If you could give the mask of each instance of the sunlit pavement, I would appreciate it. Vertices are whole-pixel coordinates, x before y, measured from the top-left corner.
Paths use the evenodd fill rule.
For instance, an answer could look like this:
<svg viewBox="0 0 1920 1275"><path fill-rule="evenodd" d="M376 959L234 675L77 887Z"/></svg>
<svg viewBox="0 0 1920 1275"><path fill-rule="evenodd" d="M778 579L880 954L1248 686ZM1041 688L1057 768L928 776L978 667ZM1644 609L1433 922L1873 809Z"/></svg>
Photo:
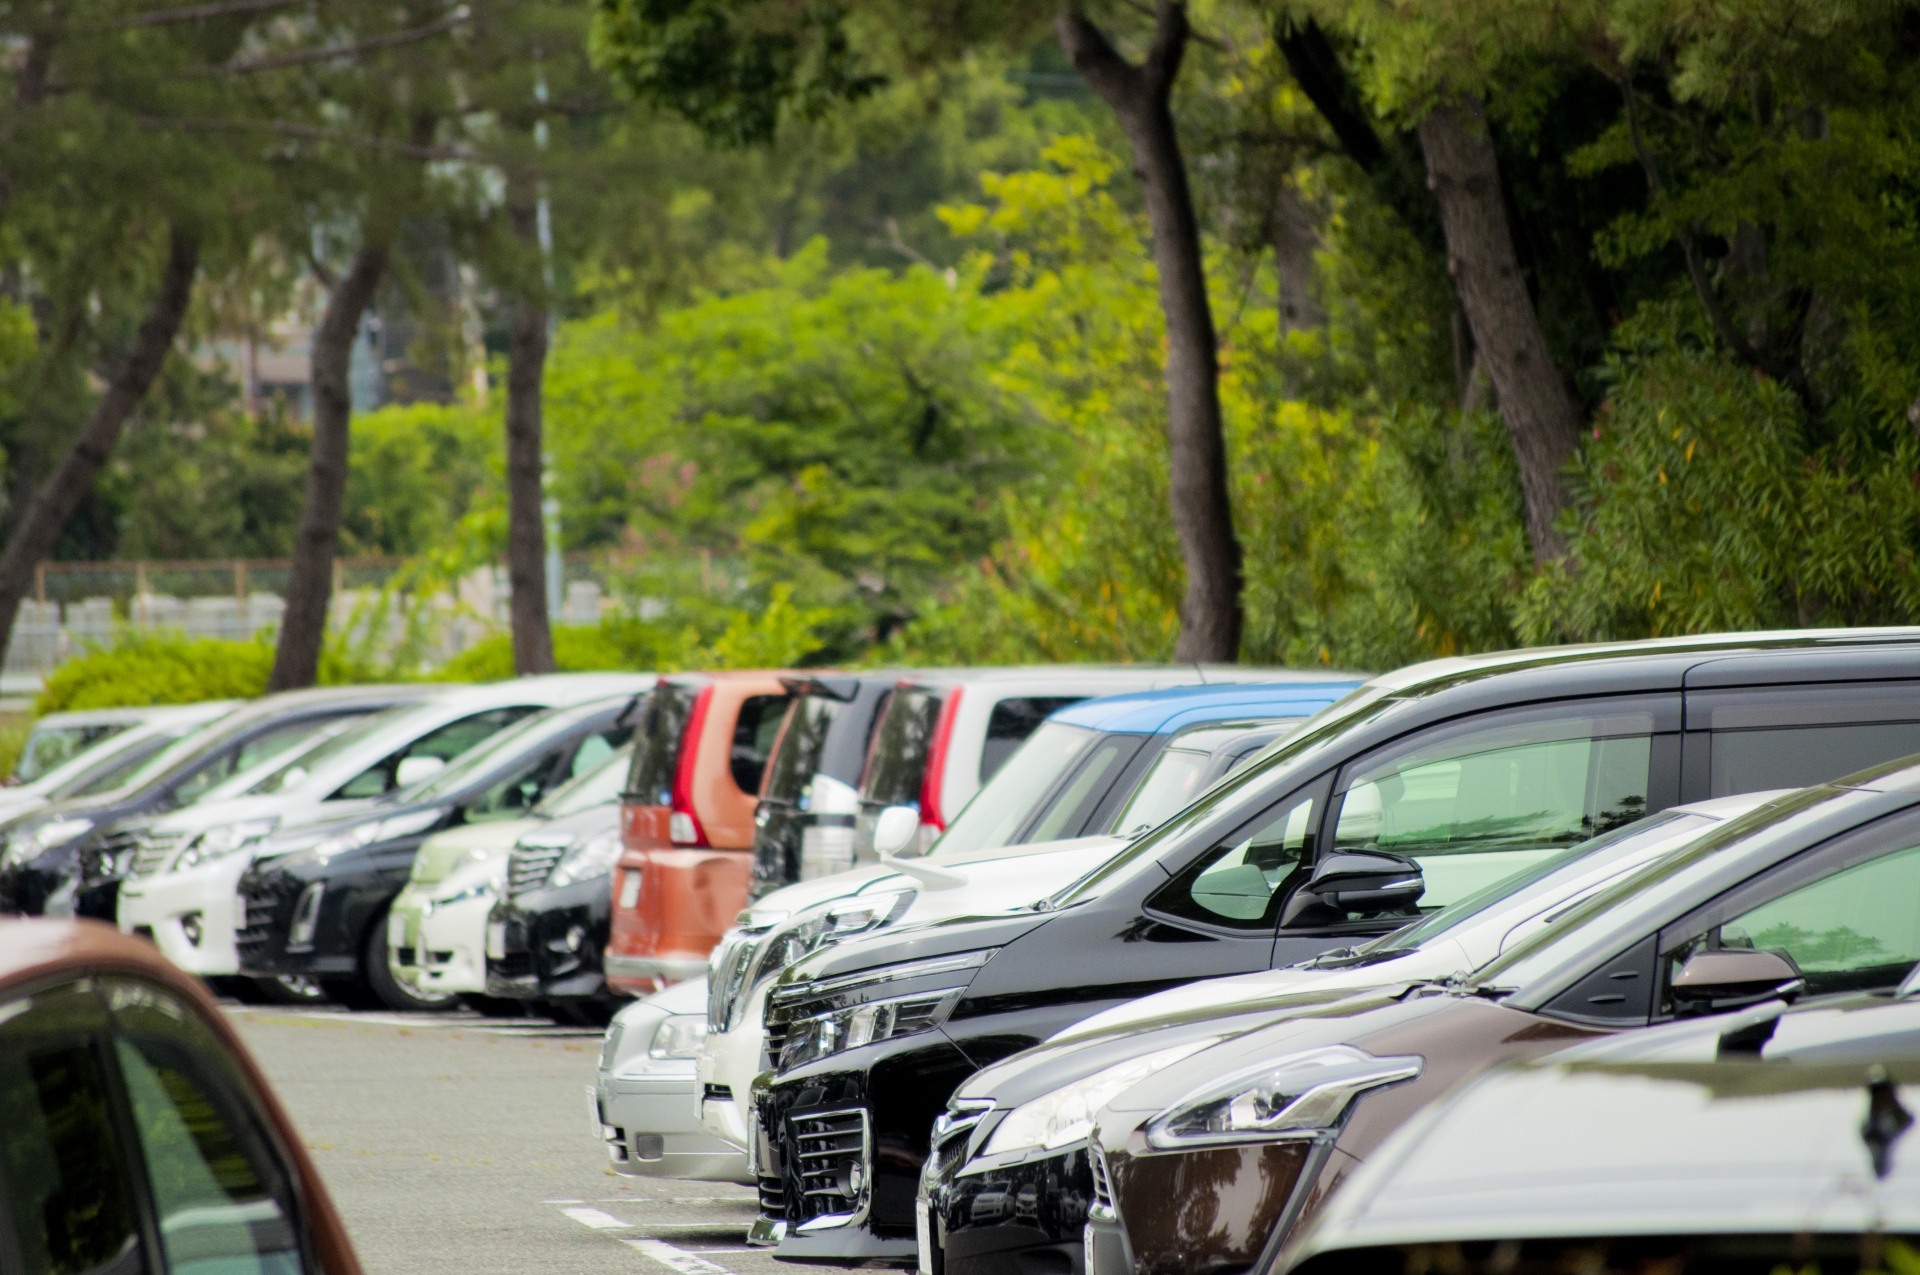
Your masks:
<svg viewBox="0 0 1920 1275"><path fill-rule="evenodd" d="M587 1099L600 1039L598 1031L554 1027L539 1020L232 1007L229 1013L293 1117L325 1179L369 1275L420 1275L424 1272L639 1272L643 1275L797 1275L807 1268L775 1263L766 1250L747 1250L742 1241L754 1212L751 1190L731 1185L624 1178L612 1175L590 1137Z"/></svg>

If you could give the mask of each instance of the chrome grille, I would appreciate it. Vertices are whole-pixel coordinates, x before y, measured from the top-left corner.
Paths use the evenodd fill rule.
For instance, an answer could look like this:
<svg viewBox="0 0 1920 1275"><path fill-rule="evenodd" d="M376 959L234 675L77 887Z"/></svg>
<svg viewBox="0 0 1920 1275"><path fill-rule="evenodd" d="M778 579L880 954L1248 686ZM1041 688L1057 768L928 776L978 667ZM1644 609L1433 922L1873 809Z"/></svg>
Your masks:
<svg viewBox="0 0 1920 1275"><path fill-rule="evenodd" d="M970 1133L992 1109L991 1101L956 1101L936 1119L933 1126L930 1151L924 1172L928 1180L937 1177L943 1165L957 1156L964 1159Z"/></svg>
<svg viewBox="0 0 1920 1275"><path fill-rule="evenodd" d="M133 868L138 847L138 834L130 829L114 829L104 834L91 850L92 870L101 880L126 876Z"/></svg>
<svg viewBox="0 0 1920 1275"><path fill-rule="evenodd" d="M1088 1150L1093 1185L1094 1207L1106 1210L1110 1216L1114 1208L1114 1199L1108 1166L1103 1150L1090 1140Z"/></svg>
<svg viewBox="0 0 1920 1275"><path fill-rule="evenodd" d="M508 870L508 889L510 895L518 895L544 886L564 852L565 847L515 845L510 852Z"/></svg>
<svg viewBox="0 0 1920 1275"><path fill-rule="evenodd" d="M855 1214L865 1196L865 1187L872 1177L867 1113L864 1107L790 1118L789 1172L799 1185L799 1212L801 1222L824 1214Z"/></svg>
<svg viewBox="0 0 1920 1275"><path fill-rule="evenodd" d="M770 1221L783 1222L787 1220L786 1203L783 1179L777 1174L762 1174L756 1177L759 1208L762 1217Z"/></svg>
<svg viewBox="0 0 1920 1275"><path fill-rule="evenodd" d="M151 876L161 871L171 859L183 838L182 833L156 834L149 832L134 834L134 852L130 874L140 877Z"/></svg>

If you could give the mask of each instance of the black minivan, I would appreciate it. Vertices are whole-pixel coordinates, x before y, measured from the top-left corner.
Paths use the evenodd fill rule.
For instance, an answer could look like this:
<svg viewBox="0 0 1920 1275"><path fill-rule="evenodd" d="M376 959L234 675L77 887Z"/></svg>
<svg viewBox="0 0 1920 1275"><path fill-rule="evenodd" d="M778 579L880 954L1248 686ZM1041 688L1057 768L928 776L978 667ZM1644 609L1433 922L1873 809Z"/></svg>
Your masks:
<svg viewBox="0 0 1920 1275"><path fill-rule="evenodd" d="M1920 750L1920 629L1714 636L1520 651L1432 662L1374 679L1081 880L1027 911L878 934L820 950L789 969L769 1000L768 1045L777 1074L758 1101L755 1151L766 1221L785 1223L779 1258L839 1264L916 1258L914 1197L933 1122L964 1077L1110 1005L1186 982L1291 963L1399 926L1583 839L1669 806L1720 795L1813 784Z"/></svg>

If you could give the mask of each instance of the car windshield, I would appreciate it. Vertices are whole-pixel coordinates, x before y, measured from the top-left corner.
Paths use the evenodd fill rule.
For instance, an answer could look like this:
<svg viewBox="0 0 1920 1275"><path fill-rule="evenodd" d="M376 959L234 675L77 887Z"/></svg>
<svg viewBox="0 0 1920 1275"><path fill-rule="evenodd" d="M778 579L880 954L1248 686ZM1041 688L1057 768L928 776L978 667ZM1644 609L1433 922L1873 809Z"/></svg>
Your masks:
<svg viewBox="0 0 1920 1275"><path fill-rule="evenodd" d="M562 818L617 801L625 786L628 768L631 764L632 744L627 744L617 749L597 767L557 788L535 807L535 815L548 818Z"/></svg>
<svg viewBox="0 0 1920 1275"><path fill-rule="evenodd" d="M583 718L605 710L608 702L603 700L565 710L552 710L533 715L505 729L463 755L441 772L395 795L395 800L403 802L432 801L454 794L478 777L487 774L503 760L516 757L569 730Z"/></svg>
<svg viewBox="0 0 1920 1275"><path fill-rule="evenodd" d="M285 791L300 784L330 759L349 751L366 739L416 715L432 715L436 706L408 705L350 722L346 728L323 739L311 742L307 748L280 757L269 773L244 787L248 795L261 795Z"/></svg>
<svg viewBox="0 0 1920 1275"><path fill-rule="evenodd" d="M1156 860L1169 844L1236 803L1243 794L1253 790L1262 799L1285 795L1269 791L1264 781L1276 771L1295 771L1302 782L1314 776L1312 768L1342 735L1359 723L1389 714L1406 701L1390 699L1391 687L1369 683L1311 717L1296 731L1271 745L1244 765L1222 777L1185 808L1119 851L1115 856L1038 905L1041 911L1067 907L1093 896L1139 864Z"/></svg>
<svg viewBox="0 0 1920 1275"><path fill-rule="evenodd" d="M829 695L807 694L795 698L787 712L783 730L768 762L764 798L789 804L798 802L819 768L830 732L839 717L849 709L847 704Z"/></svg>
<svg viewBox="0 0 1920 1275"><path fill-rule="evenodd" d="M1039 802L1070 767L1080 760L1102 733L1085 728L1047 721L1025 740L993 777L979 789L929 851L935 857L1007 846Z"/></svg>
<svg viewBox="0 0 1920 1275"><path fill-rule="evenodd" d="M20 782L29 782L39 778L129 728L132 722L97 722L85 724L55 725L39 724L32 729L14 769L13 778Z"/></svg>
<svg viewBox="0 0 1920 1275"><path fill-rule="evenodd" d="M1652 844L1669 840L1713 822L1703 815L1666 811L1638 820L1539 860L1523 871L1495 881L1418 921L1356 948L1356 954L1390 951L1397 953L1416 949L1504 902L1520 903L1525 895L1547 895L1565 886L1570 878L1634 856Z"/></svg>
<svg viewBox="0 0 1920 1275"><path fill-rule="evenodd" d="M146 761L178 738L178 734L157 732L124 741L124 747L118 746L108 755L81 766L77 772L61 779L47 794L52 800L95 795L116 789L126 782L127 777Z"/></svg>
<svg viewBox="0 0 1920 1275"><path fill-rule="evenodd" d="M1183 733L1157 757L1112 824L1112 834L1124 837L1137 835L1162 823L1190 803L1206 784L1212 758L1210 743L1223 741L1220 736L1244 734L1254 723L1238 725L1229 732L1210 728ZM1284 728L1297 725L1302 719L1280 719L1267 724Z"/></svg>
<svg viewBox="0 0 1920 1275"><path fill-rule="evenodd" d="M137 770L126 777L121 786L130 790L136 790L167 774L177 766L205 751L209 751L261 720L262 714L243 711L186 734L154 756Z"/></svg>

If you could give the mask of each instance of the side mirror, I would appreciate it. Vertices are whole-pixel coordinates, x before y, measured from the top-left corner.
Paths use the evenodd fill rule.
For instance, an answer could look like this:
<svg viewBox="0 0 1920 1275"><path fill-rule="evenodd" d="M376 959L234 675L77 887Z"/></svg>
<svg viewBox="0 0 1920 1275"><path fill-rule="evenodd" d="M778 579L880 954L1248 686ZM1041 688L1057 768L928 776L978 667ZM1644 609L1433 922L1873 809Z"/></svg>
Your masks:
<svg viewBox="0 0 1920 1275"><path fill-rule="evenodd" d="M1777 951L1723 950L1699 951L1689 958L1672 980L1671 993L1682 1016L1713 1014L1742 1008L1772 999L1792 1000L1806 985L1800 970L1790 957Z"/></svg>
<svg viewBox="0 0 1920 1275"><path fill-rule="evenodd" d="M877 816L873 836L874 851L880 856L890 857L909 847L917 836L920 824L919 812L915 807L903 805L885 807Z"/></svg>
<svg viewBox="0 0 1920 1275"><path fill-rule="evenodd" d="M395 771L395 784L397 788L405 788L432 777L446 768L446 762L438 757L419 755L403 758Z"/></svg>
<svg viewBox="0 0 1920 1275"><path fill-rule="evenodd" d="M1284 905L1280 926L1308 927L1333 923L1351 912L1386 913L1411 908L1425 892L1424 879L1418 864L1402 856L1379 851L1337 852L1318 862L1310 876Z"/></svg>

